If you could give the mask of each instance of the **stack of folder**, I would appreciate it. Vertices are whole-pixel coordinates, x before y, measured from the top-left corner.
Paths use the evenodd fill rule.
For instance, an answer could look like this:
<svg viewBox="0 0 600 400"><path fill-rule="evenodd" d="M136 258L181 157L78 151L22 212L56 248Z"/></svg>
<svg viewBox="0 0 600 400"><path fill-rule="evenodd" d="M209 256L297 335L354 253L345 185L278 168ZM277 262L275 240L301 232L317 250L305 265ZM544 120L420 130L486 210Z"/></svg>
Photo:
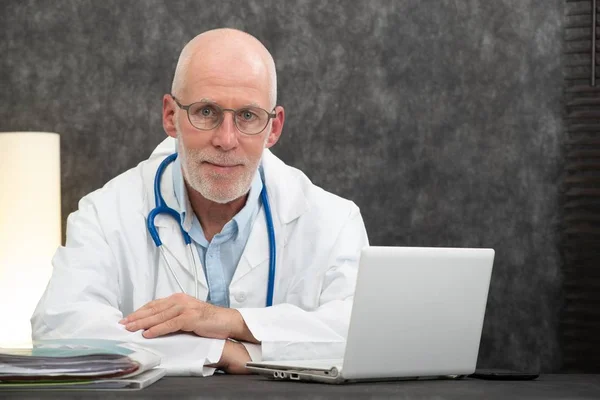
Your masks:
<svg viewBox="0 0 600 400"><path fill-rule="evenodd" d="M35 341L31 349L12 349L0 348L0 391L8 390L57 389L141 389L155 382L165 374L165 370L156 368L160 363L160 356L138 345L107 340L91 339L62 339L60 340Z"/></svg>

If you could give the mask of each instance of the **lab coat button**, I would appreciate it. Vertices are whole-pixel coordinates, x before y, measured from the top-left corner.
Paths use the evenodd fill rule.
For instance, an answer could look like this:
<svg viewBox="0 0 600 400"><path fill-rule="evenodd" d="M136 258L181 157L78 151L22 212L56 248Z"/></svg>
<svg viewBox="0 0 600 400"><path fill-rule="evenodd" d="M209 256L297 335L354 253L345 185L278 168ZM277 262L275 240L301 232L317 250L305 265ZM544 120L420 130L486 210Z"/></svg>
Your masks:
<svg viewBox="0 0 600 400"><path fill-rule="evenodd" d="M234 295L236 301L241 303L245 301L246 299L246 293L244 292L239 292Z"/></svg>

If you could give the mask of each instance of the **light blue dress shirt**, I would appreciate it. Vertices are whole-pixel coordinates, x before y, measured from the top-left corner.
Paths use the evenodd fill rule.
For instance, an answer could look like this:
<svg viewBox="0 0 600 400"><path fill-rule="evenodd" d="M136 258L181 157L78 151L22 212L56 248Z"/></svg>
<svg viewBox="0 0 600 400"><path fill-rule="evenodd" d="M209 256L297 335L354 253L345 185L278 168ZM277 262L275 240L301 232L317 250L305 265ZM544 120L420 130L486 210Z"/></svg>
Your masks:
<svg viewBox="0 0 600 400"><path fill-rule="evenodd" d="M210 242L206 239L201 225L190 204L181 169L180 161L178 157L173 164L173 180L175 196L180 206L180 215L183 227L188 233L197 249L201 261L208 285L209 293L207 301L217 306L229 307L229 288L230 284L251 232L253 223L260 209L261 203L260 196L263 186L259 171L256 173L252 182L246 204L230 221L226 223L221 232L215 235ZM185 227L190 227L188 231Z"/></svg>

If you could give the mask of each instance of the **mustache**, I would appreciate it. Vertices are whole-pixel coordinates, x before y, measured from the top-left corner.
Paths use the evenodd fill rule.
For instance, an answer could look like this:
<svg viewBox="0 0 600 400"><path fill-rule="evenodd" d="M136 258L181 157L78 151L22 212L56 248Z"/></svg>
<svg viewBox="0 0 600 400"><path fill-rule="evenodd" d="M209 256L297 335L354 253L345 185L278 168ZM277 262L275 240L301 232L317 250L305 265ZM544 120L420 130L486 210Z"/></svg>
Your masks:
<svg viewBox="0 0 600 400"><path fill-rule="evenodd" d="M245 157L241 156L237 156L227 153L213 153L212 151L198 150L188 150L187 155L190 159L192 161L199 164L205 162L222 166L226 166L245 165L249 163L249 160Z"/></svg>

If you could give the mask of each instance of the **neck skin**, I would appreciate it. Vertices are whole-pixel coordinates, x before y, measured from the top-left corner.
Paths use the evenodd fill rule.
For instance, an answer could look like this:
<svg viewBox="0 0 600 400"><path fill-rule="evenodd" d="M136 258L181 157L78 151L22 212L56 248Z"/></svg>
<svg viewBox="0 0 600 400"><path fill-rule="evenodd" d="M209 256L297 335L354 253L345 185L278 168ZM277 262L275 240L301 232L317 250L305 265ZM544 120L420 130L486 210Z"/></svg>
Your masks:
<svg viewBox="0 0 600 400"><path fill-rule="evenodd" d="M248 192L243 196L228 203L224 204L217 203L207 199L192 188L185 181L185 185L192 208L202 227L206 240L211 243L212 238L222 230L225 224L231 220L245 205L248 197Z"/></svg>

